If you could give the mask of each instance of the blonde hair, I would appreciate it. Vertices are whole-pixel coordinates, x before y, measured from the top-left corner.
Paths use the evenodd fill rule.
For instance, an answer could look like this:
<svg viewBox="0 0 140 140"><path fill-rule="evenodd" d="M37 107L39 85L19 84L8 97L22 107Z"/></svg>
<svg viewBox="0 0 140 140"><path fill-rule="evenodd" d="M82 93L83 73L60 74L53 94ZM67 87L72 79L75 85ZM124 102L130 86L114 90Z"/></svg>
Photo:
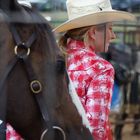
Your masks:
<svg viewBox="0 0 140 140"><path fill-rule="evenodd" d="M89 27L85 27L73 29L68 31L63 35L61 36L58 42L60 49L64 52L62 53L66 53L67 41L69 38L76 40L83 41L84 41L85 35L87 31L88 31L91 26L87 26Z"/></svg>
<svg viewBox="0 0 140 140"><path fill-rule="evenodd" d="M83 41L86 47L87 45L88 47L89 38L88 31L91 27L95 27L93 25L91 26L84 27L73 29L68 31L63 35L61 36L58 42L58 44L62 52L66 55L66 50L68 37L69 38L76 40ZM103 30L105 26L105 24L101 24L99 25L95 25L98 31L99 30Z"/></svg>

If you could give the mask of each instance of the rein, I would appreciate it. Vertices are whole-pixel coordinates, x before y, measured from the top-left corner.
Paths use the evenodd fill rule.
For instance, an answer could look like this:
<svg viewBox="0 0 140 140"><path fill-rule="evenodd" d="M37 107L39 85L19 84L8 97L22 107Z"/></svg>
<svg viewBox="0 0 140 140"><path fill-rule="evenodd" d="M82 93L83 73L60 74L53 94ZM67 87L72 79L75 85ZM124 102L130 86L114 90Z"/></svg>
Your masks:
<svg viewBox="0 0 140 140"><path fill-rule="evenodd" d="M61 127L57 126L53 126L51 119L49 116L48 109L47 111L47 106L44 99L43 94L43 88L41 83L38 79L38 78L35 73L29 58L28 56L30 55L31 51L31 47L35 41L37 37L35 33L33 33L27 41L28 42L22 42L17 32L16 28L12 24L11 30L13 37L14 40L16 44L14 50L15 57L14 58L8 66L8 67L2 76L0 83L0 90L2 91L5 82L7 78L10 74L12 70L13 70L19 60L20 61L24 64L24 67L28 76L28 77L30 84L30 89L34 95L39 106L40 110L41 113L45 123L46 128L45 129L42 133L40 137L40 140L43 140L45 135L46 134L47 134L49 130L55 130L59 131L62 135L64 140L66 140L66 136L64 131ZM2 130L6 130L6 124L5 124ZM2 119L5 121L4 119L6 118ZM1 134L1 130L0 132ZM5 100L6 102L6 99Z"/></svg>

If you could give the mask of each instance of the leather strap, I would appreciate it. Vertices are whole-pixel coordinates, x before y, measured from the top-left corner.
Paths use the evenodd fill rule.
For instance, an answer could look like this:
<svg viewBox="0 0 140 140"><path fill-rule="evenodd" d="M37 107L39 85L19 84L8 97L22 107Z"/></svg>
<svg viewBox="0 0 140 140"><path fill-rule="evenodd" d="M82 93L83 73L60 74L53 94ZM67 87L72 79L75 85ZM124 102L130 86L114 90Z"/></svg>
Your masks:
<svg viewBox="0 0 140 140"><path fill-rule="evenodd" d="M44 99L42 91L42 85L38 79L38 78L35 73L31 63L29 59L29 57L18 57L22 60L25 67L26 73L27 71L27 75L29 79L29 81L30 83L35 82L32 84L30 84L31 90L34 93L35 97L40 109L40 111L45 122L46 126L48 129L52 129L52 122L50 117L49 116L48 110L47 108L46 110L47 106ZM23 44L14 26L12 26L11 30L15 41L17 45ZM36 35L37 34L33 33L27 42L24 43L24 47L29 48L30 48L33 43L34 42L36 38Z"/></svg>

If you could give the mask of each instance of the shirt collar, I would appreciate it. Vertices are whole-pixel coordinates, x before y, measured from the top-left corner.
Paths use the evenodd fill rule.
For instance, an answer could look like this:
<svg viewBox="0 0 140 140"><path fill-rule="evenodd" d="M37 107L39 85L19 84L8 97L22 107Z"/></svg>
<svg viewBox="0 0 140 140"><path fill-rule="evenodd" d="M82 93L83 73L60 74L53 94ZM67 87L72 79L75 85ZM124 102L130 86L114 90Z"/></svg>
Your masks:
<svg viewBox="0 0 140 140"><path fill-rule="evenodd" d="M85 45L83 41L76 40L69 38L67 44L67 48L68 52L70 50L76 49L74 50L80 49L84 49L85 50L94 52L94 48L93 50L94 47L93 46L85 47Z"/></svg>

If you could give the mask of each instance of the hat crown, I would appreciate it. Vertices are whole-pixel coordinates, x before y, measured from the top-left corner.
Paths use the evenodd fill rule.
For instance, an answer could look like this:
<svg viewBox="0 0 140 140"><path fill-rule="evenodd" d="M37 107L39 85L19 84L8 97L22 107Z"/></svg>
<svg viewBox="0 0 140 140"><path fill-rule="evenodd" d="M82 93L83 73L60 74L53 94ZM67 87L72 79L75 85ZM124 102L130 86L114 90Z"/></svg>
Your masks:
<svg viewBox="0 0 140 140"><path fill-rule="evenodd" d="M69 30L84 27L89 26L96 25L109 22L121 21L122 20L135 21L136 19L134 15L128 12L121 11L112 9L111 3L110 0L67 0L66 5L67 6L68 20L54 29L53 31L60 32L68 31Z"/></svg>
<svg viewBox="0 0 140 140"><path fill-rule="evenodd" d="M110 0L67 0L66 5L67 5L68 17L70 19L72 19L86 15L95 13L103 11L108 11L112 10L112 6L111 5Z"/></svg>

